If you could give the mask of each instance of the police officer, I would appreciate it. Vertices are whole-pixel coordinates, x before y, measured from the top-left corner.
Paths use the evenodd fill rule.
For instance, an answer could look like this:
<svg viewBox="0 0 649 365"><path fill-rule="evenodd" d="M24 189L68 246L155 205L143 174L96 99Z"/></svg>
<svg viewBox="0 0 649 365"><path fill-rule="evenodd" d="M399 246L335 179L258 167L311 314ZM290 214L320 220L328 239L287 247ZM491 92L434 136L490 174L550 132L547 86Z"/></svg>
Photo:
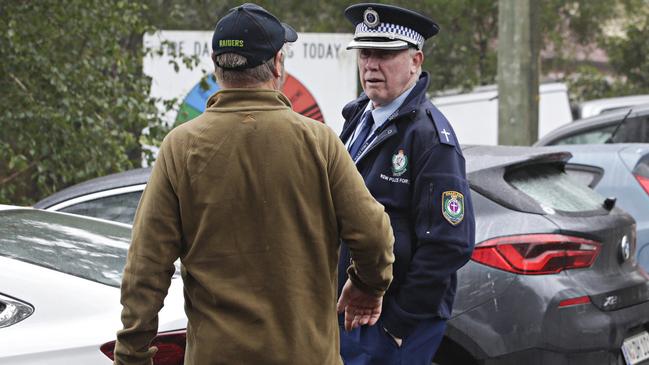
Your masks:
<svg viewBox="0 0 649 365"><path fill-rule="evenodd" d="M456 271L469 260L474 245L475 225L469 187L465 172L465 162L455 134L447 119L426 97L430 76L421 70L424 40L438 34L439 26L427 16L399 7L380 4L357 4L345 9L345 16L356 26L354 38L346 49L358 49L359 76L364 93L343 108L345 121L341 137L373 196L384 205L389 215L395 236L394 280L384 298L382 313L377 326L362 326L347 333L341 326L341 354L346 364L430 364L443 336L447 319L451 314L456 287ZM345 269L353 258L343 245L339 270L339 283L345 283Z"/></svg>

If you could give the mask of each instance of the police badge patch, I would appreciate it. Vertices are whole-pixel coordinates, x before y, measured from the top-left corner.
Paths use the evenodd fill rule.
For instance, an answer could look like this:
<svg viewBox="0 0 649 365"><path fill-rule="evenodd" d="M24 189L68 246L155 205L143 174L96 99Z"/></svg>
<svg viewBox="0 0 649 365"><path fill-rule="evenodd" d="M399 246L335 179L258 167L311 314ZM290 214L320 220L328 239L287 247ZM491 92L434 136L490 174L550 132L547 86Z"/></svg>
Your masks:
<svg viewBox="0 0 649 365"><path fill-rule="evenodd" d="M446 191L442 193L442 213L445 219L451 224L455 226L459 224L463 220L464 216L464 197L461 193L454 191Z"/></svg>
<svg viewBox="0 0 649 365"><path fill-rule="evenodd" d="M408 157L403 153L405 152L400 148L399 152L392 157L392 170L393 176L400 176L407 171L408 161Z"/></svg>

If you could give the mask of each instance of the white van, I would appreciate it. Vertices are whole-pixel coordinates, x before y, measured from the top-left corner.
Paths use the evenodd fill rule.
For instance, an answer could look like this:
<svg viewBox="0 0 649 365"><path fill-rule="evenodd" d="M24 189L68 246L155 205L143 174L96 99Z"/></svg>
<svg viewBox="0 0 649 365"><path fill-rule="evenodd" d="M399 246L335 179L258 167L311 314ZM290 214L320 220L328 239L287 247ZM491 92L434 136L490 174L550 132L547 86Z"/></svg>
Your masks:
<svg viewBox="0 0 649 365"><path fill-rule="evenodd" d="M471 93L451 94L443 94L430 99L435 104L449 120L462 144L498 145L498 91L496 85L477 87ZM539 92L539 138L563 124L572 121L572 117L566 84L561 83L545 83L540 85Z"/></svg>
<svg viewBox="0 0 649 365"><path fill-rule="evenodd" d="M577 118L586 118L604 113L627 108L638 105L645 104L649 104L649 94L645 94L641 95L635 95L619 97L607 98L590 100L580 103L577 109Z"/></svg>

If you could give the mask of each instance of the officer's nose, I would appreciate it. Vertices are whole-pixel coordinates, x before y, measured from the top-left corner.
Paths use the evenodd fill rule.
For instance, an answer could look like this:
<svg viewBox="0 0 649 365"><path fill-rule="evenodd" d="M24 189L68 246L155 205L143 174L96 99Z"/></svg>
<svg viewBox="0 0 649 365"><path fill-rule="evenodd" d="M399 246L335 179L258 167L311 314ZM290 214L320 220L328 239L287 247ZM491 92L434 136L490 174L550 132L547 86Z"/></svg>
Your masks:
<svg viewBox="0 0 649 365"><path fill-rule="evenodd" d="M365 65L364 65L367 70L378 70L379 63L379 59L375 57L369 56L371 57L367 57L365 61Z"/></svg>

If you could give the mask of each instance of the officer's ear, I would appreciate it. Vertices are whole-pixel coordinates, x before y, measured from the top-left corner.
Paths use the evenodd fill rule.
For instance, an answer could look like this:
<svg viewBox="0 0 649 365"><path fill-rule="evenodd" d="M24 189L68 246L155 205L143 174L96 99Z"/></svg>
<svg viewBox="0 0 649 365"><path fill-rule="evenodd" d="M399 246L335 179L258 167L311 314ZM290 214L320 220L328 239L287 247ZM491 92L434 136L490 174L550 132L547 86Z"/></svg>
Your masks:
<svg viewBox="0 0 649 365"><path fill-rule="evenodd" d="M423 53L421 50L413 49L415 48L410 48L409 53L410 51L411 61L410 70L411 74L413 74L418 73L423 63L424 57Z"/></svg>

